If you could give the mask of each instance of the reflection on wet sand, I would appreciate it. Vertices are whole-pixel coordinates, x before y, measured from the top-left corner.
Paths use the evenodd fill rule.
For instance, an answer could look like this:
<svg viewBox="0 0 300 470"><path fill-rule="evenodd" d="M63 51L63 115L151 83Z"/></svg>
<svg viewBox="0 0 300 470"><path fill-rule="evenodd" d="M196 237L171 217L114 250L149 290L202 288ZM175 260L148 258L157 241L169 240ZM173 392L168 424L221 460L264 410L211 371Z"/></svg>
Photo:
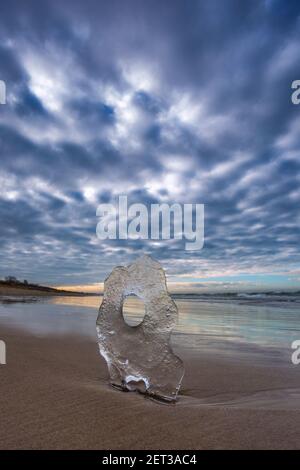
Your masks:
<svg viewBox="0 0 300 470"><path fill-rule="evenodd" d="M176 300L179 311L179 322L173 333L173 345L179 344L184 347L197 350L217 350L221 351L242 348L247 351L257 348L269 348L270 353L288 351L293 340L300 338L300 330L299 311L286 303L280 303L276 308L261 304L247 305L223 301L214 302L185 299ZM24 327L39 334L68 333L84 334L95 337L95 321L99 307L102 301L102 296L95 296L81 297L52 297L37 299L33 299L16 303L9 302L0 305L0 321ZM137 297L130 297L125 301L123 313L129 325L136 325L142 321L144 313L143 303Z"/></svg>

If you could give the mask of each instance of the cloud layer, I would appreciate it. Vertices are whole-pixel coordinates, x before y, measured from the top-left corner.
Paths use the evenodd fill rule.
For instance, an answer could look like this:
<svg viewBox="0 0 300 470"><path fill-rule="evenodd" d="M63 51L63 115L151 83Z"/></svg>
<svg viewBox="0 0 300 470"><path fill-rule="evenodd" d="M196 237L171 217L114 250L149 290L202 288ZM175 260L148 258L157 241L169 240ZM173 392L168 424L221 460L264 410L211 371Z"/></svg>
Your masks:
<svg viewBox="0 0 300 470"><path fill-rule="evenodd" d="M41 282L75 284L102 281L116 263L129 263L141 249L161 260L171 278L193 280L211 277L266 273L278 273L296 282L299 263L300 108L291 103L291 82L300 78L300 9L298 1L273 0L242 2L235 0L201 2L197 1L65 1L58 3L39 1L18 2L13 0L1 7L0 30L0 78L7 84L7 105L0 107L0 217L1 275L13 274ZM101 202L114 202L118 194L127 194L131 202L205 203L205 248L199 252L186 252L183 243L137 241L121 242L102 242L96 238L96 207Z"/></svg>

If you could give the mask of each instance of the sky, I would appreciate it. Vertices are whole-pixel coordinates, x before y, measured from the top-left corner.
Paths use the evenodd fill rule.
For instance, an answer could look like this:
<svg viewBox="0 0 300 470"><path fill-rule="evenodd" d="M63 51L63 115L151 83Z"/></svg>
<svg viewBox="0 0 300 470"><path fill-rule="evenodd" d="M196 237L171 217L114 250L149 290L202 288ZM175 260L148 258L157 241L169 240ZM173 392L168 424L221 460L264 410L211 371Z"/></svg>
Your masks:
<svg viewBox="0 0 300 470"><path fill-rule="evenodd" d="M161 261L170 282L189 290L219 289L223 290L300 289L299 241L300 159L300 107L291 102L291 83L300 78L300 2L291 0L206 0L47 1L10 1L1 2L0 29L0 80L6 81L7 103L0 107L0 277L11 275L43 284L66 286L98 286L116 265L127 265L143 252ZM202 250L186 251L184 241L118 240L99 240L96 235L96 208L101 203L115 203L117 196L126 194L130 203L205 203L205 242Z"/></svg>

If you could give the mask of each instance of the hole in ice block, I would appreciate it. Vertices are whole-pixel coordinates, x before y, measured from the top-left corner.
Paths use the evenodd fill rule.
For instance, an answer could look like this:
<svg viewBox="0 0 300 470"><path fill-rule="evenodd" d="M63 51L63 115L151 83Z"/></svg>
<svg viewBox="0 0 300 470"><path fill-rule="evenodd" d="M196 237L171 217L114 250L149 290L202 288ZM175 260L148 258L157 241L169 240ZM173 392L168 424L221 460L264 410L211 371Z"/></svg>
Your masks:
<svg viewBox="0 0 300 470"><path fill-rule="evenodd" d="M145 313L145 306L143 301L134 295L130 295L126 297L126 298L123 304L122 312L124 320L129 326L136 326L140 325L143 321Z"/></svg>

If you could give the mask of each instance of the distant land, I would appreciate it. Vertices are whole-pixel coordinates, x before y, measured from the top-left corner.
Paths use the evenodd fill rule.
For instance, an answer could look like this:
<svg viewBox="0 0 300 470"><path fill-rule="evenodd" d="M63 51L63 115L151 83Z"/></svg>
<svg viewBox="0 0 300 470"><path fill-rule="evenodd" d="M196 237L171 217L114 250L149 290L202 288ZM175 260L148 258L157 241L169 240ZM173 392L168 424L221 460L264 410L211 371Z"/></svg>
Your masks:
<svg viewBox="0 0 300 470"><path fill-rule="evenodd" d="M42 286L37 284L28 283L27 281L20 281L15 278L11 277L10 279L0 280L0 296L57 296L61 295L66 296L83 296L96 295L89 293L59 289L46 286Z"/></svg>

